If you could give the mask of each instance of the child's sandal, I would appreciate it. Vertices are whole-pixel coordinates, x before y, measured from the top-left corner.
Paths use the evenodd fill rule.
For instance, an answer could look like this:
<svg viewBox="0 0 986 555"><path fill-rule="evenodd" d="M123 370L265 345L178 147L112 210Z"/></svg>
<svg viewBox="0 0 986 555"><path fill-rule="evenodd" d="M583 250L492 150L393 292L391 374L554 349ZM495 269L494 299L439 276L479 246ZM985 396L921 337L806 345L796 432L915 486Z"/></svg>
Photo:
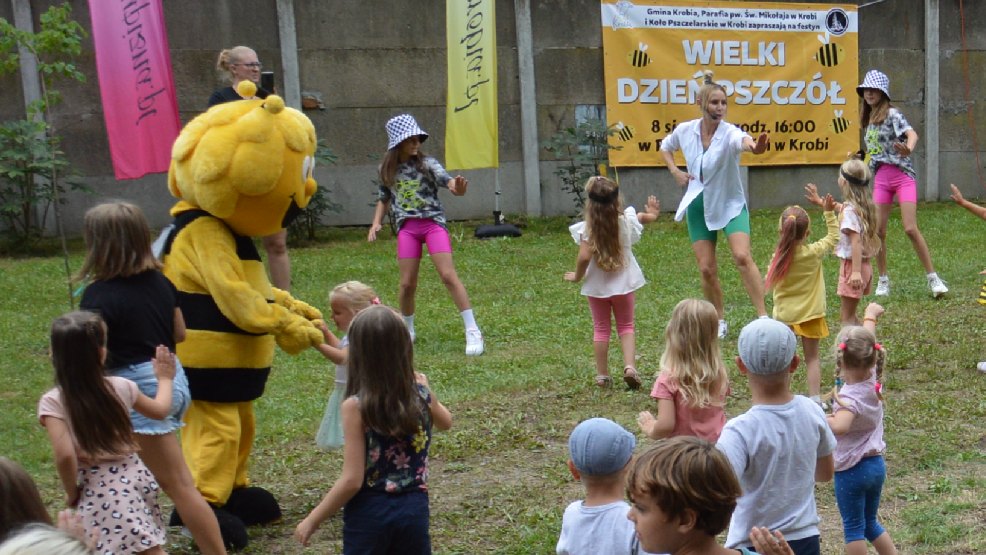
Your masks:
<svg viewBox="0 0 986 555"><path fill-rule="evenodd" d="M624 369L623 379L626 384L630 389L635 390L641 387L642 383L636 369L632 366L626 366Z"/></svg>
<svg viewBox="0 0 986 555"><path fill-rule="evenodd" d="M612 383L612 378L609 376L600 374L595 377L595 383L597 387L602 388L607 388L611 387Z"/></svg>

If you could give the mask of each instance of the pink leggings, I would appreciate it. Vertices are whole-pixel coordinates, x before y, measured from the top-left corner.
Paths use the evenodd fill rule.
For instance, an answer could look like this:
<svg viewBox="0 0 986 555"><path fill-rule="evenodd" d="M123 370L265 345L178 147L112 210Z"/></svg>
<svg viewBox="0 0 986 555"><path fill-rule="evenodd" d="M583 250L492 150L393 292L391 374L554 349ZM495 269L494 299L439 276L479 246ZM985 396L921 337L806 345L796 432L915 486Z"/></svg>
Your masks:
<svg viewBox="0 0 986 555"><path fill-rule="evenodd" d="M615 317L618 336L634 333L634 312L635 300L634 291L626 294L603 298L589 296L587 297L593 321L594 332L593 336L594 342L609 342L611 334L611 312Z"/></svg>

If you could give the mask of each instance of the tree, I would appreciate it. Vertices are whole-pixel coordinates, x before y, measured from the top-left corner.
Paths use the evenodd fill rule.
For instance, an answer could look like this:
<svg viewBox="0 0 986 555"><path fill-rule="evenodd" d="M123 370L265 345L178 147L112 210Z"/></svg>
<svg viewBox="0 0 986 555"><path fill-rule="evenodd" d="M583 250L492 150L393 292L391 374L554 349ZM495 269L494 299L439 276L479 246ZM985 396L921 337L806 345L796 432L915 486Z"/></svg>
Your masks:
<svg viewBox="0 0 986 555"><path fill-rule="evenodd" d="M81 42L85 35L84 29L73 19L70 3L50 7L40 15L40 31L22 30L0 17L0 76L19 71L22 51L36 59L41 88L41 98L28 105L26 121L7 122L3 125L4 149L0 151L4 172L1 176L3 190L19 198L19 211L27 238L34 229L43 230L43 217L40 223L34 213L40 209L46 215L48 206L53 208L57 231L61 241L67 283L69 306L74 307L67 246L60 210L64 188L61 181L67 166L58 147L60 140L55 130L52 108L60 99L60 94L52 87L56 80L67 79L84 82L85 77L72 60L81 53ZM74 188L80 188L79 184L69 184Z"/></svg>

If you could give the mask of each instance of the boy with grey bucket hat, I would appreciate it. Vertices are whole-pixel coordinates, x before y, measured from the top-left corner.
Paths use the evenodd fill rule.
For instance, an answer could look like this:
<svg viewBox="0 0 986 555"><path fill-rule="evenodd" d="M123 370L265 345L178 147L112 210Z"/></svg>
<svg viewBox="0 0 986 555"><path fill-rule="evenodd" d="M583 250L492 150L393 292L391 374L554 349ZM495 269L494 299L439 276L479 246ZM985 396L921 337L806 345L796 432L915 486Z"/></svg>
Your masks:
<svg viewBox="0 0 986 555"><path fill-rule="evenodd" d="M753 405L747 412L727 422L716 445L727 456L740 482L743 491L731 520L725 546L729 548L753 547L748 537L752 526L763 526L782 532L797 555L820 554L820 541L814 491L814 482L832 480L834 472L833 453L836 441L819 406L805 396L791 394L790 377L801 361L796 353L796 338L788 326L771 318L758 318L743 328L738 339L739 356L735 359L740 373L748 377Z"/></svg>
<svg viewBox="0 0 986 555"><path fill-rule="evenodd" d="M632 522L626 518L630 507L625 500L625 479L636 444L636 437L618 424L605 418L591 418L578 424L570 435L568 467L574 478L584 484L586 499L573 502L565 509L561 532L555 552L560 555L620 555L643 554Z"/></svg>

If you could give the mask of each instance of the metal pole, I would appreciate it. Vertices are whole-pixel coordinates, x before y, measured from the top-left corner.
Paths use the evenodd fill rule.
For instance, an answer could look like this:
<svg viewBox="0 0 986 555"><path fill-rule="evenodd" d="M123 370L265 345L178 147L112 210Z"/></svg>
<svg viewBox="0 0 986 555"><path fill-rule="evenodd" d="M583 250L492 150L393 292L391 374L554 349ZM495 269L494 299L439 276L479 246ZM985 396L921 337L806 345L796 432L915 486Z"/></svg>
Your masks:
<svg viewBox="0 0 986 555"><path fill-rule="evenodd" d="M24 96L25 110L33 103L41 99L41 90L37 62L33 54L24 47L19 47L19 55L21 82ZM11 0L13 11L14 24L19 30L34 32L30 0ZM40 112L34 115L36 120L42 120L44 115Z"/></svg>
<svg viewBox="0 0 986 555"><path fill-rule="evenodd" d="M300 81L296 30L293 0L277 0L276 4L277 10L279 36L284 89L281 93L286 105L301 110Z"/></svg>
<svg viewBox="0 0 986 555"><path fill-rule="evenodd" d="M939 63L940 50L939 33L939 0L928 0L925 4L925 69L926 73L925 90L926 112L925 150L926 154L926 187L925 200L932 201L940 200L939 180L940 160L939 125L940 94Z"/></svg>
<svg viewBox="0 0 986 555"><path fill-rule="evenodd" d="M523 168L526 208L527 215L539 216L542 212L539 167L539 153L537 123L537 111L532 32L530 0L514 0L520 91Z"/></svg>

